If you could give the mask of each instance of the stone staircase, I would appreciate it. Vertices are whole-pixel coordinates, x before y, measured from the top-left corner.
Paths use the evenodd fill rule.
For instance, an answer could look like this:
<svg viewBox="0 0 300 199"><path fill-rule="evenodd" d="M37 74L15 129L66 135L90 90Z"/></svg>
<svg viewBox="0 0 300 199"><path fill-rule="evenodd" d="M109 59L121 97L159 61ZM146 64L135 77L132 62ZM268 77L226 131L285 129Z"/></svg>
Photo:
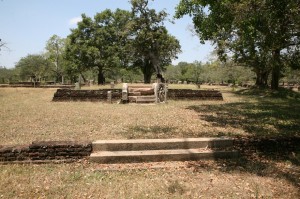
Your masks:
<svg viewBox="0 0 300 199"><path fill-rule="evenodd" d="M232 151L233 139L227 138L179 138L177 139L147 139L125 140L99 140L92 143L93 151L90 157L90 161L101 163L121 163L144 162L174 161L200 160L201 159L228 158L234 158L238 156L238 152L233 150Z"/></svg>
<svg viewBox="0 0 300 199"><path fill-rule="evenodd" d="M153 86L151 85L130 85L132 86L128 86L128 101L132 103L155 103L156 101L156 99Z"/></svg>

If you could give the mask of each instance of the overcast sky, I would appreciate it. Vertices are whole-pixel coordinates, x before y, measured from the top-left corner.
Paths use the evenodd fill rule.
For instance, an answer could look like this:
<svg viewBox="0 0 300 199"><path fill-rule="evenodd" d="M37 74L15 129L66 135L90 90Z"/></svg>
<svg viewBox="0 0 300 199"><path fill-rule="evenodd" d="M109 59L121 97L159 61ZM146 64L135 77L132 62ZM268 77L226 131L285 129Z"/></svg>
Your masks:
<svg viewBox="0 0 300 199"><path fill-rule="evenodd" d="M78 21L83 12L88 16L92 17L98 12L108 9L114 10L117 8L130 10L130 3L126 0L0 0L0 38L6 43L10 50L3 49L0 53L0 66L4 66L7 68L15 67L15 63L19 61L21 57L25 57L29 54L37 54L45 51L46 42L51 36L55 34L61 37L67 37L71 28L75 28ZM201 45L198 38L192 35L188 27L192 25L191 17L187 16L182 19L175 20L175 24L165 23L170 34L176 37L180 42L182 49L182 53L178 55L178 59L173 61L173 65L181 61L191 62L196 61L207 61L209 55L213 48L208 42L206 45ZM180 0L155 0L150 2L150 7L154 8L158 11L164 9L170 14L169 18L172 19L176 6Z"/></svg>

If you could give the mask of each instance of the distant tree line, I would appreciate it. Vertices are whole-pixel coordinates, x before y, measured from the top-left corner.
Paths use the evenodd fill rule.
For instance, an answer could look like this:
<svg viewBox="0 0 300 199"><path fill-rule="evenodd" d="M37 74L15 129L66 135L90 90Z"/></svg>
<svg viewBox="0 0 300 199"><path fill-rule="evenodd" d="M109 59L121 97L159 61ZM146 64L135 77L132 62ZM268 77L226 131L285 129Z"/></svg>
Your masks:
<svg viewBox="0 0 300 199"><path fill-rule="evenodd" d="M234 64L233 62L227 63L223 63L218 61L214 61L205 63L203 63L196 61L192 63L183 62L179 62L178 65L173 66L173 65L168 66L165 75L169 82L178 83L179 81L183 83L184 82L197 84L208 83L224 83L236 85L239 84L253 84L255 77L255 73L248 68Z"/></svg>
<svg viewBox="0 0 300 199"><path fill-rule="evenodd" d="M150 83L152 75L160 75L177 55L181 50L179 42L174 36L170 35L164 25L168 15L165 11L158 12L148 7L148 0L130 0L132 6L131 11L118 9L114 11L108 9L98 13L92 18L82 14L82 21L77 24L77 27L71 30L71 34L66 38L61 38L55 35L50 38L46 45L46 53L42 55L29 55L21 59L16 65L16 69L19 69L20 79L24 80L29 77L40 80L53 78L57 82L71 81L76 82L79 74L84 81L89 74L94 79L96 73L98 84L103 84L109 78L116 78L116 77L133 79L134 74L143 74L143 82Z"/></svg>
<svg viewBox="0 0 300 199"><path fill-rule="evenodd" d="M216 58L206 63L197 62L191 63L181 62L175 66L171 66L172 60L177 59L177 54L181 52L181 48L179 42L174 36L170 35L164 25L168 15L165 11L157 11L148 7L148 0L131 0L131 11L118 9L114 11L107 9L91 17L82 14L82 19L66 38L61 38L54 34L47 42L44 54L29 55L20 59L14 69L1 68L0 81L4 82L11 81L25 81L29 79L36 81L52 81L61 83L91 80L100 84L118 79L127 82L142 81L147 84L158 75L164 75L166 79L174 81L187 81L196 83L203 82L230 82L234 84L251 81L258 86L266 86L271 85L271 89L277 89L280 81L299 83L300 55L300 7L298 1L290 0L283 1L269 0L220 1L192 0L181 0L176 9L175 17L179 18L185 15L190 15L193 19L195 34L199 36L201 43L211 41L216 47Z"/></svg>

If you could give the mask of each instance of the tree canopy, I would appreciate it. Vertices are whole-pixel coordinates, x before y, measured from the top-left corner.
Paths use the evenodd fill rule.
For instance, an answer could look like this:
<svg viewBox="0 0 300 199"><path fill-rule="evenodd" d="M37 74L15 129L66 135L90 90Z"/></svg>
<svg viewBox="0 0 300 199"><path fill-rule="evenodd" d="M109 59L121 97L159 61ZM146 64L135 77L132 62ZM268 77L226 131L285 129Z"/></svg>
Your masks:
<svg viewBox="0 0 300 199"><path fill-rule="evenodd" d="M278 89L279 79L285 66L294 66L298 64L299 56L299 47L300 43L299 36L300 20L299 22L300 10L300 0L288 0L284 1L270 0L236 0L222 1L194 0L181 0L176 12L176 17L181 17L187 14L192 16L195 29L202 43L208 40L213 41L217 48L219 57L224 60L227 55L232 55L235 62L243 63L253 68L257 76L256 84L266 84L269 72L272 74L271 89Z"/></svg>
<svg viewBox="0 0 300 199"><path fill-rule="evenodd" d="M51 62L44 57L43 55L35 54L31 54L27 56L20 59L18 63L16 65L16 69L19 70L20 75L19 73L21 79L23 80L27 80L31 78L35 80L51 76Z"/></svg>
<svg viewBox="0 0 300 199"><path fill-rule="evenodd" d="M151 77L154 72L161 75L163 70L167 65L171 64L171 61L176 58L177 54L181 51L179 41L175 37L170 35L164 25L164 21L166 20L167 14L165 11L156 12L155 10L148 7L148 0L131 0L132 8L132 19L131 28L133 39L131 43L133 48L133 66L140 67L144 75L144 83L150 83Z"/></svg>
<svg viewBox="0 0 300 199"><path fill-rule="evenodd" d="M62 38L56 35L54 35L50 37L46 44L46 51L47 49L46 55L51 62L54 63L55 67L54 69L53 67L53 71L55 74L55 80L58 81L59 81L60 78L62 78L62 84L63 82L63 77L65 62L63 55L64 57L65 45L65 39Z"/></svg>
<svg viewBox="0 0 300 199"><path fill-rule="evenodd" d="M122 31L123 28L121 24L128 19L129 15L128 11L118 9L114 12L108 9L102 12L95 15L93 19L89 17L82 13L82 21L78 23L78 27L72 30L71 29L72 33L68 36L68 40L66 48L66 57L69 61L73 62L80 71L93 68L97 68L98 72L98 83L101 84L105 82L104 75L104 71L108 70L119 65L118 53L121 48L118 48L122 36L119 31ZM120 15L124 16L124 20L120 20Z"/></svg>
<svg viewBox="0 0 300 199"><path fill-rule="evenodd" d="M78 23L78 27L72 30L72 33L68 36L66 48L66 58L74 64L78 71L84 71L93 68L97 68L98 72L98 83L104 83L104 73L112 73L115 69L120 67L129 69L140 68L143 74L145 83L150 83L151 77L154 73L158 74L162 74L163 69L173 60L180 51L180 45L177 39L169 34L163 23L166 19L167 14L163 11L157 13L154 9L148 8L148 0L131 0L132 8L131 12L118 9L114 12L108 9L96 14L93 19L83 14L82 21Z"/></svg>

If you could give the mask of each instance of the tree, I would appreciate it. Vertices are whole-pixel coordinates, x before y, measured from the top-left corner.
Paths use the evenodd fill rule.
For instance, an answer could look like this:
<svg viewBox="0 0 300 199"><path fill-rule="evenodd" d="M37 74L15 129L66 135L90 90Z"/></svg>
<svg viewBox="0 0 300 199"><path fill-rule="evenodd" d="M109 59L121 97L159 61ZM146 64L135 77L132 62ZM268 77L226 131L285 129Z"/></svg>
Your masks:
<svg viewBox="0 0 300 199"><path fill-rule="evenodd" d="M50 61L54 63L55 67L53 70L56 75L55 74L56 81L60 81L59 80L61 77L61 82L64 83L63 80L63 68L65 63L64 62L63 54L65 49L65 39L58 37L60 36L54 35L47 41L46 48L47 52L46 54L48 57Z"/></svg>
<svg viewBox="0 0 300 199"><path fill-rule="evenodd" d="M4 67L0 66L0 84L5 84L17 81L18 79L17 75L17 71L13 68L14 69L8 69Z"/></svg>
<svg viewBox="0 0 300 199"><path fill-rule="evenodd" d="M300 42L299 37L300 33L299 28L300 10L299 1L291 0L282 1L272 0L236 0L222 1L192 0L181 0L176 12L176 17L180 17L186 14L192 16L195 29L198 34L201 41L211 40L217 46L219 58L225 58L229 54L233 54L233 57L236 62L243 63L253 68L257 76L256 84L265 84L269 73L272 73L271 89L278 89L279 79L284 66L283 61L293 56L295 61L299 55L299 48Z"/></svg>
<svg viewBox="0 0 300 199"><path fill-rule="evenodd" d="M175 65L170 65L166 67L166 70L164 74L165 74L166 79L172 83L179 81L181 77L181 72L178 66L177 68L177 65L173 66Z"/></svg>
<svg viewBox="0 0 300 199"><path fill-rule="evenodd" d="M20 71L20 77L22 80L26 80L30 79L34 81L39 81L43 78L50 75L51 71L51 62L45 58L45 56L37 54L30 54L25 57L21 58L17 64L16 65L16 69Z"/></svg>
<svg viewBox="0 0 300 199"><path fill-rule="evenodd" d="M80 72L86 70L93 68L97 68L98 72L98 84L105 84L104 72L110 70L114 67L120 65L119 55L122 48L118 48L122 45L121 41L124 42L122 39L124 38L123 31L126 28L124 22L128 20L129 13L130 12L118 9L114 12L108 9L102 12L95 15L93 19L82 13L82 21L78 23L78 27L72 30L70 35L68 36L68 40L66 48L66 58L74 64ZM121 16L123 17L121 21Z"/></svg>
<svg viewBox="0 0 300 199"><path fill-rule="evenodd" d="M132 47L132 65L135 67L139 67L143 73L144 77L144 83L150 83L152 75L155 71L157 75L161 75L166 66L168 66L180 51L180 45L178 40L173 36L169 35L167 29L163 25L163 23L166 19L167 13L163 11L157 12L153 9L148 8L148 0L131 0L132 9L132 22L130 23L131 27L132 35L131 37L132 39L130 43Z"/></svg>

